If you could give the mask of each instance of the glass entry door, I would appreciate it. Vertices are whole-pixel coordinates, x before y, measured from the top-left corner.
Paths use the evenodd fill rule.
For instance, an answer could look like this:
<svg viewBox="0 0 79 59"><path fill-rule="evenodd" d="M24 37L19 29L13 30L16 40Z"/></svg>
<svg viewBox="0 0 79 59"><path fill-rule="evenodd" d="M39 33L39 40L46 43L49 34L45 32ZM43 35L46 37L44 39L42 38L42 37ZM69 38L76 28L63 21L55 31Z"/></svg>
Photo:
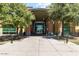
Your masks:
<svg viewBox="0 0 79 59"><path fill-rule="evenodd" d="M42 24L37 24L36 27L36 31L35 29L36 33L37 34L42 34L44 29L44 25Z"/></svg>
<svg viewBox="0 0 79 59"><path fill-rule="evenodd" d="M43 34L45 31L45 24L43 23L35 23L35 33L38 34Z"/></svg>

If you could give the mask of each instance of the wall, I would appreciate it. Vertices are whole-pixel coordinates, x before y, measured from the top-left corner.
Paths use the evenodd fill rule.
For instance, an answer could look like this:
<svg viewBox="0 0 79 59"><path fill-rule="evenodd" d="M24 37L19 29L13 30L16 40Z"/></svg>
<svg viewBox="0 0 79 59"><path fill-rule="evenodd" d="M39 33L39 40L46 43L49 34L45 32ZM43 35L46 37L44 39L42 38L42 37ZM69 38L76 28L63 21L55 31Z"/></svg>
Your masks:
<svg viewBox="0 0 79 59"><path fill-rule="evenodd" d="M1 20L0 23L0 36L2 36L3 32L2 34L2 29Z"/></svg>
<svg viewBox="0 0 79 59"><path fill-rule="evenodd" d="M53 32L53 22L51 20L47 20L46 22L47 26L47 31L49 32Z"/></svg>
<svg viewBox="0 0 79 59"><path fill-rule="evenodd" d="M79 32L79 26L75 26L75 32Z"/></svg>
<svg viewBox="0 0 79 59"><path fill-rule="evenodd" d="M57 33L62 32L62 22L59 20L54 21L52 20L47 20L46 23L47 21L47 26L48 30L47 28L48 32L50 32Z"/></svg>
<svg viewBox="0 0 79 59"><path fill-rule="evenodd" d="M75 33L75 26L74 22L70 22L70 31L71 33Z"/></svg>

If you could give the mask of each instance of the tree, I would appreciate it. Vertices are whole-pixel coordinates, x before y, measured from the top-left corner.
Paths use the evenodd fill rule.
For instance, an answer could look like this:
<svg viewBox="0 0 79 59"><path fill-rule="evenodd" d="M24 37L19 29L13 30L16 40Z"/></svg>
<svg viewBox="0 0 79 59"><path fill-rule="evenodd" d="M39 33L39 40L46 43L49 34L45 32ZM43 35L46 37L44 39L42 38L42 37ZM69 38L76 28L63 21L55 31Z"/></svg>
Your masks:
<svg viewBox="0 0 79 59"><path fill-rule="evenodd" d="M25 27L29 26L29 25L31 22L31 20L35 19L34 15L29 11L25 4L15 3L7 3L5 4L0 4L0 8L1 6L0 10L1 14L0 12L0 19L2 22L2 24L11 24L17 28L17 35L18 33L18 28L20 27L21 30L24 26Z"/></svg>
<svg viewBox="0 0 79 59"><path fill-rule="evenodd" d="M63 32L64 28L63 30L64 26L63 27L64 23L64 22L68 22L73 21L77 22L79 17L79 4L71 3L72 4L66 3L53 3L55 4L52 3L49 7L49 12L48 10L50 18L54 20L58 19L56 18L60 18L60 19L62 22L62 35L63 37Z"/></svg>

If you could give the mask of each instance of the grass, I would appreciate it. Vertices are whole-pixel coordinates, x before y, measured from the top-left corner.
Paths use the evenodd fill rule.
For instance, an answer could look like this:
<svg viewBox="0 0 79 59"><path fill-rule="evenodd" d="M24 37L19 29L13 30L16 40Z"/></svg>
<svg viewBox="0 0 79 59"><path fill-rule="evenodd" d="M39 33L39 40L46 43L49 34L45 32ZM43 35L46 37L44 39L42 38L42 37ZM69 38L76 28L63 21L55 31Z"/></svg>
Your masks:
<svg viewBox="0 0 79 59"><path fill-rule="evenodd" d="M75 44L79 45L79 37L75 37L67 40L69 41L67 42L71 42ZM58 40L60 41L66 41L62 38L60 39Z"/></svg>
<svg viewBox="0 0 79 59"><path fill-rule="evenodd" d="M79 37L78 37L74 39L70 39L69 41L78 45L79 45Z"/></svg>
<svg viewBox="0 0 79 59"><path fill-rule="evenodd" d="M3 45L4 44L8 42L0 42L0 45Z"/></svg>

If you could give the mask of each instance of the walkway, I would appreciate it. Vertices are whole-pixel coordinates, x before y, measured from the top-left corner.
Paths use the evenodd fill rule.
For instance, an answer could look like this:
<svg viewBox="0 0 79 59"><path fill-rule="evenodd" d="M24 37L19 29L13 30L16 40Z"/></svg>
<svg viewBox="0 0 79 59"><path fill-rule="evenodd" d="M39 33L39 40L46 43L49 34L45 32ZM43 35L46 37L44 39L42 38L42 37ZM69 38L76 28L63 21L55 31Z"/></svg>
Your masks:
<svg viewBox="0 0 79 59"><path fill-rule="evenodd" d="M77 45L72 43L66 44L63 42L58 41L54 39L50 39L44 38L41 36L33 36L35 37L32 36L30 37L29 37L19 41L14 41L14 43L12 44L9 42L5 44L1 45L0 46L0 55L9 55L7 56L12 55L13 55L17 56L15 55L20 56L74 56L72 55L76 56L74 55L79 55L79 45Z"/></svg>

